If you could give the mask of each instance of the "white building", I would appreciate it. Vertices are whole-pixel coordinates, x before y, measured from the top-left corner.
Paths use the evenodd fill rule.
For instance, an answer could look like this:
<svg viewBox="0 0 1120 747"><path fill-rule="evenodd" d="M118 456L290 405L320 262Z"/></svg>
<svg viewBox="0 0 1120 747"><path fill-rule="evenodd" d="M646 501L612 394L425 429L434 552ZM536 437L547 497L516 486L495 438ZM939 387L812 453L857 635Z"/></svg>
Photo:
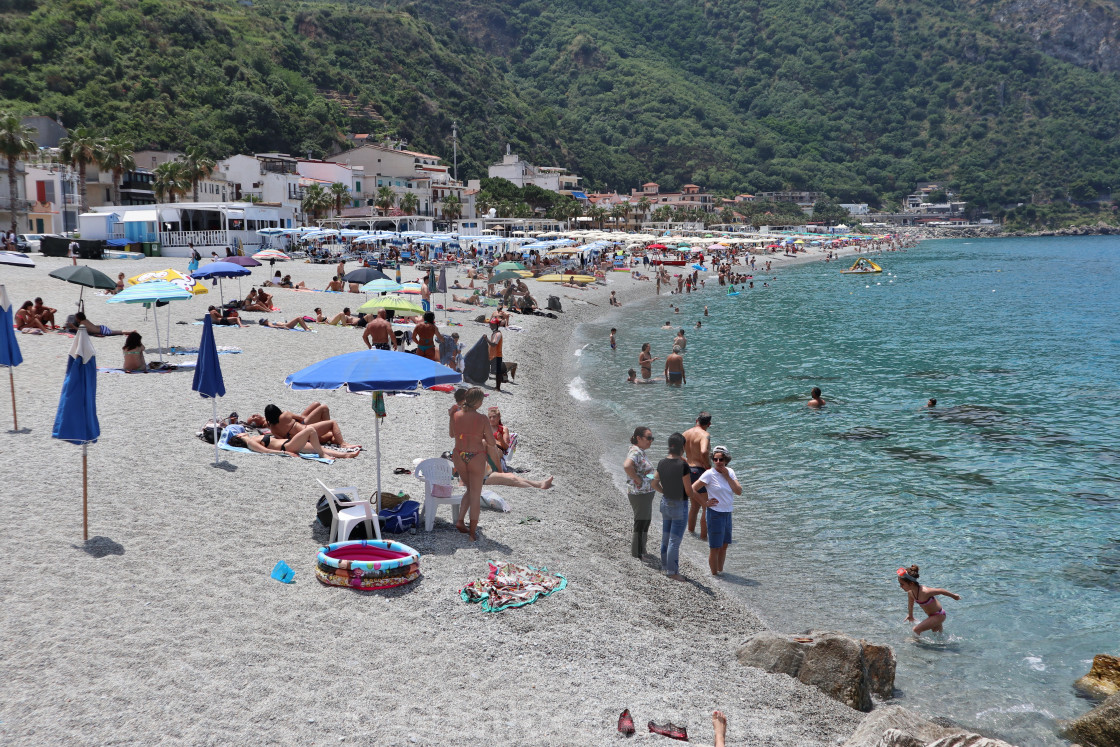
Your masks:
<svg viewBox="0 0 1120 747"><path fill-rule="evenodd" d="M53 162L50 157L30 161L27 165L26 178L26 191L30 204L26 231L33 233L63 233L78 230L78 215L80 211L80 196L78 192L78 172L71 167Z"/></svg>
<svg viewBox="0 0 1120 747"><path fill-rule="evenodd" d="M528 184L533 184L544 189L560 193L569 194L573 191L578 191L581 177L569 173L565 167L539 167L522 160L518 155L510 153L508 144L507 151L501 162L488 166L488 177L506 179L520 188Z"/></svg>
<svg viewBox="0 0 1120 747"><path fill-rule="evenodd" d="M0 159L0 231L8 232L14 219L17 229L21 230L27 223L30 205L25 193L26 165L22 160L15 162L16 179L15 184L16 193L13 195L8 192L10 188L8 175L7 159Z"/></svg>
<svg viewBox="0 0 1120 747"><path fill-rule="evenodd" d="M280 153L264 153L253 155L235 155L219 162L215 173L224 177L230 200L239 200L249 197L260 203L288 209L293 216L301 216L302 189L300 185L301 177L298 168L299 159Z"/></svg>
<svg viewBox="0 0 1120 747"><path fill-rule="evenodd" d="M189 257L191 244L206 258L213 252L225 257L227 246L248 255L255 253L264 243L257 230L264 228L289 228L294 226L294 213L290 208L249 203L167 203L139 206L100 206L78 217L82 237L95 240L126 239L132 242L158 242L164 256Z"/></svg>
<svg viewBox="0 0 1120 747"><path fill-rule="evenodd" d="M416 197L417 206L413 213L420 216L433 216L440 213L443 199L453 194L463 201L463 184L452 178L449 168L441 162L440 156L411 151L389 144L369 144L328 157L328 161L349 166L356 171L360 168L364 176L361 189L354 189L354 197L359 206L374 206L379 188L389 187L395 195L394 204L399 206L404 195L412 194Z"/></svg>
<svg viewBox="0 0 1120 747"><path fill-rule="evenodd" d="M330 192L331 186L336 183L342 183L348 188L350 195L348 199L343 202L343 207L356 207L362 203L360 196L364 187L365 178L364 169L361 165L353 166L327 161L300 159L297 164L301 188L305 188L311 184L319 184L325 191Z"/></svg>

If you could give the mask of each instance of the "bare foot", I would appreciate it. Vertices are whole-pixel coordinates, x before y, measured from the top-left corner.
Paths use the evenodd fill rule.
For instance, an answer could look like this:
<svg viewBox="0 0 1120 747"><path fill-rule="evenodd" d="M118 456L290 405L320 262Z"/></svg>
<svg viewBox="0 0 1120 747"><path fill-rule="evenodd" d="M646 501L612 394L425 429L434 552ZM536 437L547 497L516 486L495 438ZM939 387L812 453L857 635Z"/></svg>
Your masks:
<svg viewBox="0 0 1120 747"><path fill-rule="evenodd" d="M541 489L547 490L551 488L553 484L554 477L549 475L543 482Z"/></svg>
<svg viewBox="0 0 1120 747"><path fill-rule="evenodd" d="M465 534L468 533L468 529L460 523L456 523L455 528L460 532Z"/></svg>
<svg viewBox="0 0 1120 747"><path fill-rule="evenodd" d="M724 747L725 743L727 723L725 714L718 710L714 710L712 716L712 720L714 732L714 747Z"/></svg>

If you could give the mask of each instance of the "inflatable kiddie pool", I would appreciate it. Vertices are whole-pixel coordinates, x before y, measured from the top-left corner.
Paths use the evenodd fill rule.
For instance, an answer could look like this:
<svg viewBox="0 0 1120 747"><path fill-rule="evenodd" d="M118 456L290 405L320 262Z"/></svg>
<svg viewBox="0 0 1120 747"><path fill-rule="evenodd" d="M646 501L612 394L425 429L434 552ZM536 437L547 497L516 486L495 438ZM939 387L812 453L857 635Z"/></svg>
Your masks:
<svg viewBox="0 0 1120 747"><path fill-rule="evenodd" d="M364 590L384 589L409 584L420 576L418 551L406 545L397 542L384 540L359 540L335 543L320 549L317 557L316 576L322 584Z"/></svg>

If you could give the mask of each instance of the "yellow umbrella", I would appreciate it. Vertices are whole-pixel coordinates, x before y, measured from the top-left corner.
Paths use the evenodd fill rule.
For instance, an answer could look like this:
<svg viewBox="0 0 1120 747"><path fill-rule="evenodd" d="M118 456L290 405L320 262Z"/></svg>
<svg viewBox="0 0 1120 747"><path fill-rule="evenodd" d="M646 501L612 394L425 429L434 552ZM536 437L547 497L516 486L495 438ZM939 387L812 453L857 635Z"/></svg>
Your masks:
<svg viewBox="0 0 1120 747"><path fill-rule="evenodd" d="M389 295L372 299L358 308L359 312L374 312L380 309L391 310L402 314L413 315L424 314L423 307L408 299L399 296Z"/></svg>
<svg viewBox="0 0 1120 747"><path fill-rule="evenodd" d="M188 291L194 295L198 295L208 293L208 289L194 278L180 273L171 268L163 270L146 272L128 279L128 285L135 285L155 281L168 281Z"/></svg>

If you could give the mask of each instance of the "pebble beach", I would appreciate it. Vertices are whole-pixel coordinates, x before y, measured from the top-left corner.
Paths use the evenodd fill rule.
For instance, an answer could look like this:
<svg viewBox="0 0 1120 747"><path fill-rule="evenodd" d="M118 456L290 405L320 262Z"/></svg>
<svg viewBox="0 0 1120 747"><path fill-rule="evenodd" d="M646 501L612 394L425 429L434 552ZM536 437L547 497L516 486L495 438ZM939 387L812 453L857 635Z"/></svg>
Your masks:
<svg viewBox="0 0 1120 747"><path fill-rule="evenodd" d="M537 301L559 294L564 310L557 319L514 316L505 343L505 361L518 363L516 382L486 395L521 441L511 463L533 480L556 477L552 490L494 488L512 507L509 513L483 510L477 544L452 528L450 508L439 508L434 531L390 536L420 551L422 578L401 588L367 593L323 586L314 577L314 556L329 534L314 518L320 485L356 486L364 498L377 487L371 398L342 391L290 391L285 376L332 355L363 349L360 329L311 325L313 333L263 328L215 328L216 344L243 350L220 358L228 394L218 402L219 415L260 413L269 402L297 413L314 400L327 404L347 440L367 447L359 457L332 463L223 451L220 466L213 466L213 448L194 435L210 417L211 405L191 390L191 371L138 375L98 374L100 440L89 447L89 543L82 542L81 447L50 438L71 339L63 334L17 335L25 362L14 371L20 431L12 432L9 394L2 396L0 550L9 561L0 569L0 744L156 744L600 745L621 740L615 724L624 707L634 715L639 745L665 740L647 731L646 722L686 724L691 742L712 742L711 710L728 714L728 744L837 745L851 735L863 715L788 677L742 667L734 657L743 640L764 627L756 614L682 554L683 584L663 577L656 561L630 558L631 507L599 462L605 449L584 411L568 397L565 370L578 324L606 312L610 290L627 306L653 297L653 284L610 272L609 285L580 290L528 281ZM381 431L383 489L423 500L423 483L392 471L448 450L448 393L425 391L416 396L388 396ZM568 588L526 607L489 615L458 597L464 584L487 573L487 560L505 560L565 575ZM0 267L0 278L14 306L40 295L63 318L74 311L79 288L47 276L71 260L34 256L36 268ZM150 313L85 290L86 314L95 323L140 331L154 361L155 333ZM320 306L328 316L364 300L361 296L273 289L278 312L243 316L285 321ZM170 309L172 346L197 346L203 327L191 325L219 295L212 292L160 309L161 327ZM185 258L89 262L110 277L171 267L185 273ZM458 332L467 349L487 330L468 313L436 313L442 333ZM276 266L312 288L325 288L335 266L291 262ZM121 366L121 336L93 340L100 366ZM824 258L817 250L805 256L759 255L774 267ZM277 583L268 573L282 559L296 571L295 584ZM649 546L656 553L661 531L656 520ZM270 275L267 264L252 273L256 282ZM238 291L226 280L226 299Z"/></svg>

